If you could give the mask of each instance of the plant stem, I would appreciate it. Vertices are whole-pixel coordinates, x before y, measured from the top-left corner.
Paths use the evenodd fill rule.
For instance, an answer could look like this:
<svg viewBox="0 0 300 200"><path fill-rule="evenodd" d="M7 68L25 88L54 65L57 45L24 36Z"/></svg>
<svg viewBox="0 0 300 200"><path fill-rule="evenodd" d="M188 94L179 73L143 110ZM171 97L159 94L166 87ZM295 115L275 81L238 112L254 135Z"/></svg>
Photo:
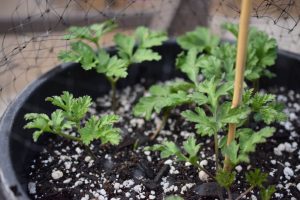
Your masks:
<svg viewBox="0 0 300 200"><path fill-rule="evenodd" d="M112 92L111 101L112 106L112 110L115 112L117 108L116 95L116 83L117 81L112 78L110 78L108 79L111 85Z"/></svg>
<svg viewBox="0 0 300 200"><path fill-rule="evenodd" d="M254 93L258 92L259 90L259 79L257 79L253 81L253 87Z"/></svg>
<svg viewBox="0 0 300 200"><path fill-rule="evenodd" d="M235 200L237 200L241 199L251 191L253 190L254 186L249 187L245 192L244 192L239 195Z"/></svg>
<svg viewBox="0 0 300 200"><path fill-rule="evenodd" d="M247 1L242 1L241 12L238 37L237 52L235 71L234 90L234 92L232 102L232 108L236 108L240 104L242 97L244 78L244 68L246 61L247 46L248 36L249 23L251 11L252 0L245 0ZM229 124L227 141L226 145L228 146L235 139L235 135L236 125L234 124ZM224 165L224 170L229 171L231 170L231 164L228 155L225 156Z"/></svg>
<svg viewBox="0 0 300 200"><path fill-rule="evenodd" d="M229 188L225 189L227 190L228 198L230 200L234 199L232 197L232 196L231 192Z"/></svg>
<svg viewBox="0 0 300 200"><path fill-rule="evenodd" d="M100 52L101 48L98 42L97 41L93 42L95 43L97 52L98 54Z"/></svg>
<svg viewBox="0 0 300 200"><path fill-rule="evenodd" d="M163 111L163 115L162 120L159 126L154 133L150 138L150 140L154 140L162 129L164 128L166 124L170 114L171 110L172 109L168 108Z"/></svg>
<svg viewBox="0 0 300 200"><path fill-rule="evenodd" d="M215 155L215 159L216 171L218 171L219 167L219 152L218 139L218 135L216 132L214 135L214 145Z"/></svg>
<svg viewBox="0 0 300 200"><path fill-rule="evenodd" d="M81 145L85 148L90 156L91 156L95 161L96 157L92 151L91 151L89 147L82 142L80 138L73 136L60 132L59 133L57 132L53 132L53 133L69 140L78 142Z"/></svg>
<svg viewBox="0 0 300 200"><path fill-rule="evenodd" d="M52 133L60 136L69 140L75 141L81 143L82 143L80 138L73 136L60 132L52 132Z"/></svg>
<svg viewBox="0 0 300 200"><path fill-rule="evenodd" d="M208 170L207 170L203 167L201 166L197 163L195 163L196 167L203 171L215 181L216 181L215 175L214 177Z"/></svg>

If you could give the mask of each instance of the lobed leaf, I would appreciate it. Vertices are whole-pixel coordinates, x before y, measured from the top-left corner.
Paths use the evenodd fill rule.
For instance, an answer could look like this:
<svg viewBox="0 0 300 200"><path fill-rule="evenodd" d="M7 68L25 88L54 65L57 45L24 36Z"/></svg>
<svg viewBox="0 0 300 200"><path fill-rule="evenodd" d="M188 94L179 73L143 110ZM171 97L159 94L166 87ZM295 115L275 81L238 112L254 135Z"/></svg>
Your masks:
<svg viewBox="0 0 300 200"><path fill-rule="evenodd" d="M219 44L220 39L216 36L213 35L209 30L209 29L202 27L197 27L194 31L188 32L184 35L177 38L177 42L183 49L188 50L194 48L196 48L198 52L200 52L204 51L209 52Z"/></svg>
<svg viewBox="0 0 300 200"><path fill-rule="evenodd" d="M256 187L263 188L263 184L267 181L267 176L269 176L265 173L261 172L261 170L256 168L256 169L247 173L246 174L246 180L251 186Z"/></svg>
<svg viewBox="0 0 300 200"><path fill-rule="evenodd" d="M251 28L249 34L248 38L249 42L247 53L247 57L245 74L245 78L248 80L253 81L260 78L260 77L265 76L270 78L276 75L267 69L267 68L275 64L275 62L277 55L276 51L277 47L276 39L271 38L265 33L256 29L257 28ZM229 31L237 38L238 34L238 25L226 23L222 27Z"/></svg>
<svg viewBox="0 0 300 200"><path fill-rule="evenodd" d="M80 128L78 131L81 137L82 142L86 145L89 145L93 140L97 140L100 139L102 143L103 144L110 143L114 145L119 144L121 137L120 133L120 129L116 128L113 128L113 124L117 122L119 119L119 117L115 115L105 115L105 116L99 119L94 116L93 116L85 123L84 127Z"/></svg>
<svg viewBox="0 0 300 200"><path fill-rule="evenodd" d="M191 110L183 111L181 114L186 120L191 122L195 122L196 124L197 133L198 133L202 136L211 136L218 131L218 125L214 118L212 117L207 116L203 109L199 107L198 107L194 110L197 112L189 111Z"/></svg>
<svg viewBox="0 0 300 200"><path fill-rule="evenodd" d="M273 197L272 196L276 191L276 190L275 186L271 185L273 186L269 186L266 188L261 188L260 191L260 196L262 200L269 200Z"/></svg>
<svg viewBox="0 0 300 200"><path fill-rule="evenodd" d="M231 187L235 180L236 174L235 172L230 172L220 169L222 170L217 171L216 175L216 179L219 185L227 189L229 189Z"/></svg>
<svg viewBox="0 0 300 200"><path fill-rule="evenodd" d="M149 89L150 95L151 96L145 96L141 98L140 99L138 103L134 106L133 111L134 115L144 117L148 120L149 120L153 112L159 113L164 109L175 107L189 102L190 100L187 94L186 90L192 87L192 85L184 81L175 81L162 85L154 85Z"/></svg>
<svg viewBox="0 0 300 200"><path fill-rule="evenodd" d="M134 34L136 39L136 43L137 43L139 47L145 49L160 45L165 41L167 40L167 37L165 32L156 31L152 31L149 29L145 27L141 26L136 29Z"/></svg>
<svg viewBox="0 0 300 200"><path fill-rule="evenodd" d="M181 54L179 54L176 60L176 67L178 68L187 75L190 80L196 85L198 84L198 78L200 66L199 59L197 56L197 50L196 48L192 48L189 50L188 51L186 55L183 51Z"/></svg>
<svg viewBox="0 0 300 200"><path fill-rule="evenodd" d="M96 65L96 55L93 49L93 48L86 44L81 41L76 41L78 42L72 42L71 45L71 49L67 51L61 51L58 56L59 59L65 62L76 62L81 64L83 69L88 70L89 70L95 67Z"/></svg>
<svg viewBox="0 0 300 200"><path fill-rule="evenodd" d="M108 20L102 23L94 24L84 27L71 26L68 30L69 33L64 36L64 39L70 40L71 39L83 39L87 40L91 42L98 43L98 42L102 36L103 37L106 33L110 32L117 27L117 24L112 20Z"/></svg>
<svg viewBox="0 0 300 200"><path fill-rule="evenodd" d="M66 91L65 90L61 96L55 96L46 98L46 101L50 101L53 105L60 107L63 111L64 117L70 121L76 122L78 123L86 114L89 108L92 103L92 101L91 97L87 96L80 97L78 98L74 98L72 94Z"/></svg>

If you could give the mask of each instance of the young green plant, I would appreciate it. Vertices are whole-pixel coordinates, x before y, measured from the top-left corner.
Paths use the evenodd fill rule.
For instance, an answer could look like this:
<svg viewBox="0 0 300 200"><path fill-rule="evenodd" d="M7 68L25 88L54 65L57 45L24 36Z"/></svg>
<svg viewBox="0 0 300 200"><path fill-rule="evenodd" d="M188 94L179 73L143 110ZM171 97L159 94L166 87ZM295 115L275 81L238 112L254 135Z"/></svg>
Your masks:
<svg viewBox="0 0 300 200"><path fill-rule="evenodd" d="M277 48L277 44L275 39L270 37L264 32L257 29L252 26L249 31L247 51L247 58L245 72L245 79L252 82L255 91L258 91L259 87L259 79L262 77L266 77L271 78L276 75L270 71L269 68L274 65L277 57L277 53L276 52ZM225 23L222 27L232 33L237 39L238 36L239 25L229 23Z"/></svg>
<svg viewBox="0 0 300 200"><path fill-rule="evenodd" d="M176 65L181 71L187 75L189 82L180 80L171 81L164 84L160 84L152 86L149 90L149 96L142 97L136 105L133 112L135 116L144 117L148 120L151 118L152 113L160 114L162 111L162 121L153 134L150 139L153 140L164 127L171 111L175 108L182 105L191 103L191 100L189 96L189 91L196 87L198 83L199 70L201 65L198 58L199 53L204 52L202 51L209 52L215 47L219 44L219 38L211 34L208 29L201 27L197 27L194 31L186 33L186 34L178 38L177 41L183 49L188 50L187 52L183 52L179 54L176 61Z"/></svg>
<svg viewBox="0 0 300 200"><path fill-rule="evenodd" d="M138 27L134 32L133 36L129 36L119 33L114 36L114 40L117 50L117 55L111 55L107 53L105 49L100 46L100 41L103 36L117 27L117 24L113 21L110 20L100 24L95 24L85 27L71 27L69 30L69 34L65 35L65 39L73 41L70 44L70 50L65 51L61 51L58 57L61 60L65 62L76 62L80 63L83 69L88 70L95 69L97 72L105 75L111 86L112 92L112 107L115 112L117 107L116 96L116 84L119 79L127 77L128 73L128 67L133 64L137 63L141 63L145 61L157 61L161 59L161 56L150 48L161 45L167 38L166 34L164 32L152 31L144 27ZM92 47L96 47L96 49Z"/></svg>
<svg viewBox="0 0 300 200"><path fill-rule="evenodd" d="M86 147L89 152L91 152L88 147L93 140L100 140L102 145L109 143L116 146L121 141L120 129L114 127L114 124L119 121L119 117L113 114L101 116L100 118L94 115L87 118L85 117L92 103L92 99L88 96L84 96L76 98L70 93L65 90L62 95L45 98L48 101L58 108L49 115L42 113L29 113L25 115L25 120L28 121L24 128L29 129L36 129L33 134L33 140L36 142L42 134L49 133L55 135L77 142ZM69 134L66 132L75 132L78 134Z"/></svg>
<svg viewBox="0 0 300 200"><path fill-rule="evenodd" d="M146 120L150 120L153 112L158 113L162 112L163 117L161 122L156 129L150 139L153 140L164 127L173 108L190 102L190 98L187 98L188 90L194 86L187 82L179 80L175 80L163 85L156 85L152 86L149 90L149 96L143 96L135 106L133 110L133 115L141 117L145 117Z"/></svg>

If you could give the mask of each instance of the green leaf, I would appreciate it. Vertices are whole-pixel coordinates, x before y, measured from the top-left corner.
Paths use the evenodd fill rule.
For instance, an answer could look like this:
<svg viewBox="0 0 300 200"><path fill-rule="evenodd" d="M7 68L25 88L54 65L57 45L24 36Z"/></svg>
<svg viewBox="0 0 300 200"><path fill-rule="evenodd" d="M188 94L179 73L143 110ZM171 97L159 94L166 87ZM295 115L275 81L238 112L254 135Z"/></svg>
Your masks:
<svg viewBox="0 0 300 200"><path fill-rule="evenodd" d="M224 97L229 95L229 91L231 91L233 87L233 83L231 82L226 82L224 83L217 79L213 78L204 81L200 84L198 86L196 91L205 94L207 97L207 104L211 106L213 110L215 110L218 104L219 99L224 96Z"/></svg>
<svg viewBox="0 0 300 200"><path fill-rule="evenodd" d="M50 132L51 130L49 123L50 121L49 117L45 114L31 113L29 113L24 116L24 117L26 121L30 121L23 127L26 129L38 129L33 134L33 140L36 142L41 135L45 132Z"/></svg>
<svg viewBox="0 0 300 200"><path fill-rule="evenodd" d="M183 142L183 146L184 150L189 154L190 157L198 156L197 155L200 149L200 144L196 144L196 139L194 137L190 137L185 141Z"/></svg>
<svg viewBox="0 0 300 200"><path fill-rule="evenodd" d="M115 115L106 115L99 119L98 119L94 116L91 117L86 123L82 129L81 127L78 131L80 134L82 142L86 145L88 145L94 140L100 139L102 143L103 144L110 143L114 145L119 144L121 137L120 133L120 129L116 128L113 128L113 124L117 122L119 119L119 117Z"/></svg>
<svg viewBox="0 0 300 200"><path fill-rule="evenodd" d="M218 115L221 122L225 124L232 123L237 124L241 122L246 119L249 115L251 110L250 109L249 107L244 106L240 106L236 108L231 108L231 103L227 102L228 103L223 103L220 107L220 111Z"/></svg>
<svg viewBox="0 0 300 200"><path fill-rule="evenodd" d="M186 55L183 51L181 54L179 54L176 60L176 67L178 68L187 75L190 80L196 85L198 84L198 80L199 71L200 67L199 58L197 58L197 49L195 48L191 48Z"/></svg>
<svg viewBox="0 0 300 200"><path fill-rule="evenodd" d="M61 96L55 96L46 98L46 101L50 101L53 105L60 107L63 111L64 116L70 121L72 121L78 123L86 114L88 110L92 103L92 101L91 97L87 96L80 97L78 98L74 98L72 94L66 91L65 90Z"/></svg>
<svg viewBox="0 0 300 200"><path fill-rule="evenodd" d="M155 31L151 31L151 30L147 28L142 26L137 28L134 34L136 39L136 41L139 47L144 49L149 48L160 45L165 41L167 40L167 36L165 32Z"/></svg>
<svg viewBox="0 0 300 200"><path fill-rule="evenodd" d="M100 51L97 57L97 60L98 62L96 66L96 69L98 73L104 73L107 77L111 77L113 79L124 78L128 75L127 70L127 66L128 66L126 61L122 59L120 59L116 56L112 56L112 57L105 51L101 50L103 51Z"/></svg>
<svg viewBox="0 0 300 200"><path fill-rule="evenodd" d="M275 100L275 96L270 94L255 93L255 95L251 99L246 102L252 109L254 113L254 119L257 121L263 121L267 124L271 124L272 122L276 122L285 121L286 119L286 115L283 111L284 106L281 104L276 102Z"/></svg>
<svg viewBox="0 0 300 200"><path fill-rule="evenodd" d="M181 155L181 151L180 150L174 142L166 141L165 141L161 144L156 144L152 146L144 148L146 149L144 150L153 151L160 151L160 154L161 158L167 158L171 156L176 156Z"/></svg>
<svg viewBox="0 0 300 200"><path fill-rule="evenodd" d="M76 41L78 42L72 42L71 45L71 49L68 51L61 51L58 56L59 59L65 62L76 62L81 64L83 69L88 70L89 70L95 67L96 65L96 55L94 51L90 46L86 44L81 41Z"/></svg>
<svg viewBox="0 0 300 200"><path fill-rule="evenodd" d="M209 29L202 27L197 27L194 31L188 32L184 35L183 36L179 36L177 39L178 44L184 49L187 50L194 48L196 48L198 52L202 52L203 51L209 52L215 47L219 44L220 39L216 36L213 35L209 30Z"/></svg>
<svg viewBox="0 0 300 200"><path fill-rule="evenodd" d="M195 91L197 92L194 92L191 94L189 96L193 102L197 104L199 106L200 106L207 103L208 101L208 100L207 96L202 93Z"/></svg>
<svg viewBox="0 0 300 200"><path fill-rule="evenodd" d="M189 102L190 100L187 93L185 91L192 87L192 85L184 81L174 81L170 82L166 83L168 84L160 85L154 85L149 89L150 95L151 96L145 96L139 99L139 101L134 107L133 112L135 116L139 116L144 117L148 120L149 120L153 112L160 113L162 109L165 109L175 107Z"/></svg>
<svg viewBox="0 0 300 200"><path fill-rule="evenodd" d="M158 98L154 97L144 97L140 98L138 103L134 106L133 111L134 116L139 116L144 117L148 120L150 119L153 112L154 112L154 108L156 105L156 101L157 103Z"/></svg>
<svg viewBox="0 0 300 200"><path fill-rule="evenodd" d="M107 20L107 21L97 24L93 24L89 26L82 27L78 27L74 26L69 28L68 31L69 33L64 36L64 39L70 40L71 39L84 39L94 43L98 43L101 37L103 37L106 33L110 32L117 27L117 24L112 20Z"/></svg>
<svg viewBox="0 0 300 200"><path fill-rule="evenodd" d="M59 133L67 129L72 129L72 126L76 124L75 123L70 121L67 121L64 116L64 114L62 110L59 109L55 111L51 114L51 119L48 124L50 125L53 132Z"/></svg>
<svg viewBox="0 0 300 200"><path fill-rule="evenodd" d="M271 185L273 186L269 186L266 188L261 188L260 191L260 196L262 200L269 200L273 197L272 196L276 191L276 190L275 186Z"/></svg>
<svg viewBox="0 0 300 200"><path fill-rule="evenodd" d="M218 125L214 118L212 117L207 116L203 109L198 107L194 110L197 112L189 111L191 110L183 111L181 114L186 120L191 122L195 122L196 124L197 133L198 133L202 136L211 136L218 131Z"/></svg>
<svg viewBox="0 0 300 200"><path fill-rule="evenodd" d="M261 171L261 170L256 168L256 169L247 173L246 174L246 180L251 186L256 187L263 188L263 184L267 181L267 174L262 172Z"/></svg>
<svg viewBox="0 0 300 200"><path fill-rule="evenodd" d="M233 34L237 39L238 35L238 25L230 23L224 23L222 26L223 29L227 30Z"/></svg>
<svg viewBox="0 0 300 200"><path fill-rule="evenodd" d="M216 179L219 185L227 189L229 189L231 187L235 180L236 174L235 172L230 172L220 169L222 170L217 171L216 175Z"/></svg>
<svg viewBox="0 0 300 200"><path fill-rule="evenodd" d="M161 59L161 57L158 53L153 51L154 50L148 49L140 49L140 48L136 50L132 58L132 62L135 63L140 63L146 61L153 61L153 60L157 61Z"/></svg>
<svg viewBox="0 0 300 200"><path fill-rule="evenodd" d="M272 136L275 131L275 128L271 127L264 127L264 128L256 132L250 129L246 128L237 130L236 136L239 140L240 147L241 151L242 154L246 154L247 156L250 152L254 152L257 144L263 143L266 142L266 139Z"/></svg>
<svg viewBox="0 0 300 200"><path fill-rule="evenodd" d="M185 141L183 143L183 147L186 152L187 152L188 156L188 160L191 164L196 165L198 160L198 156L197 155L200 149L201 145L196 143L196 139L194 137L190 137Z"/></svg>
<svg viewBox="0 0 300 200"><path fill-rule="evenodd" d="M135 39L129 36L124 35L124 34L119 33L114 36L114 41L115 41L118 52L118 54L121 58L125 60L129 63L131 62L131 59L133 55L133 51L135 43Z"/></svg>
<svg viewBox="0 0 300 200"><path fill-rule="evenodd" d="M230 161L233 165L236 165L241 161L239 156L238 154L240 146L236 141L232 141L229 145L225 145L223 149L221 150L223 150L223 154L227 155Z"/></svg>
<svg viewBox="0 0 300 200"><path fill-rule="evenodd" d="M221 60L214 56L208 55L202 55L204 56L200 56L198 60L198 65L200 66L202 74L204 75L205 79L209 79L208 80L214 77L218 79L220 79L222 76L224 72L222 68L221 61Z"/></svg>
<svg viewBox="0 0 300 200"><path fill-rule="evenodd" d="M219 77L221 73L222 75L225 74L225 79L229 81L233 81L234 79L234 69L236 57L236 46L233 44L227 43L223 43L219 46L214 48L211 53L212 55L213 56L217 58L221 63L221 67L215 67L215 68L221 71L219 72L215 70L215 76L218 77ZM208 78L209 80L209 77L205 77Z"/></svg>
<svg viewBox="0 0 300 200"><path fill-rule="evenodd" d="M253 81L263 76L272 77L276 74L271 73L267 68L274 65L277 55L276 51L277 47L276 40L272 38L270 38L267 34L262 31L260 31L255 28L251 28L249 33L248 40L247 60L246 63L245 78L248 80ZM237 38L238 34L238 25L227 23L222 27L229 31Z"/></svg>
<svg viewBox="0 0 300 200"><path fill-rule="evenodd" d="M161 59L161 57L158 53L153 51L151 48L152 47L161 45L163 41L165 41L167 38L166 34L163 32L152 31L147 28L143 27L138 27L135 32L133 36L127 36L123 34L116 34L114 38L118 51L118 55L124 60L127 61L128 66L129 65L133 63L140 63L146 61L153 61L153 60L157 61ZM136 43L136 47L134 46Z"/></svg>

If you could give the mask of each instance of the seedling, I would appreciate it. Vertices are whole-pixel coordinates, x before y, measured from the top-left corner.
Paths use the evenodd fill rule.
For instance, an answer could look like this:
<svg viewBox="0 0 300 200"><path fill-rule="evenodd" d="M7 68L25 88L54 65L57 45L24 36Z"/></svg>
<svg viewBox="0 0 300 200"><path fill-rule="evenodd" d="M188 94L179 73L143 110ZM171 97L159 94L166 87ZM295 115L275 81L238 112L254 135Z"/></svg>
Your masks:
<svg viewBox="0 0 300 200"><path fill-rule="evenodd" d="M92 103L91 97L85 96L76 98L68 92L64 91L61 96L55 96L46 98L46 101L50 101L53 105L59 107L50 115L42 113L29 113L25 115L25 120L28 121L24 128L29 129L36 129L33 134L33 140L36 142L42 134L48 133L60 136L66 139L78 142L86 147L88 147L93 140L100 140L102 144L111 143L109 144L115 145L119 144L121 137L119 128L115 128L114 125L120 118L116 115L112 114L104 116L100 118L93 115L86 119L86 115ZM72 132L76 134L69 134Z"/></svg>
<svg viewBox="0 0 300 200"><path fill-rule="evenodd" d="M164 127L171 111L176 107L184 104L188 104L192 102L192 98L197 98L194 96L189 96L189 91L194 89L198 84L198 78L200 67L200 61L197 55L201 52L205 50L210 50L212 47L210 41L214 41L213 45L217 45L219 41L216 37L211 37L210 33L205 28L200 28L195 30L197 31L187 33L185 36L179 37L178 42L182 43L185 48L192 47L187 53L183 52L179 54L176 61L176 65L182 72L186 74L189 79L189 82L185 81L173 81L166 84L154 85L149 90L150 96L142 97L134 108L134 115L137 116L144 117L149 120L153 112L158 114L162 111L163 118L161 123L152 136L151 139L154 139L157 135ZM196 39L200 44L201 48L195 48L192 43L188 43ZM200 42L201 38L197 38L197 35L199 32L205 34L205 41Z"/></svg>
<svg viewBox="0 0 300 200"><path fill-rule="evenodd" d="M196 94L189 94L189 88L192 92L196 88L199 82L199 75L202 74L205 79L224 79L228 81L228 84L233 84L234 76L234 69L236 54L236 44L225 43L219 44L220 40L217 36L215 36L207 29L203 27L197 27L194 31L188 32L184 35L177 38L178 43L184 51L177 56L176 67L181 71L186 74L190 82L181 81L185 87L177 87L178 82L170 82L166 84L161 84L153 86L149 89L150 96L141 98L137 105L134 107L134 116L145 117L148 121L153 112L160 114L162 110L162 121L158 128L155 131L151 138L153 140L164 127L170 113L174 108L182 105L192 103L191 98L197 98ZM258 79L265 75L269 77L274 76L267 68L275 63L276 55L276 41L273 39L268 37L265 33L252 27L249 39L249 43L251 43L251 49L247 61L247 69L245 73L246 79L253 82L254 87L254 91L258 91ZM225 24L224 27L237 35L237 26L233 24ZM160 92L155 92L156 88L160 88ZM173 84L176 90L172 89L170 93ZM261 39L256 40L257 37L261 37Z"/></svg>
<svg viewBox="0 0 300 200"><path fill-rule="evenodd" d="M244 92L242 104L234 109L231 106L234 72L235 46L229 43L225 43L206 52L209 54L198 54L206 48L196 48L190 44L190 49L183 47L186 51L179 54L176 63L177 68L187 75L188 81L183 81L190 84L189 90L176 90L176 94L184 92L186 97L182 96L180 103L176 104L176 101L168 97L173 96L169 93L164 97L165 92L159 93L154 93L152 87L156 88L158 86L152 86L150 90L150 96L142 98L135 108L140 112L134 113L139 115L143 114L149 118L154 110L157 114L162 110L168 107L171 103L161 105L156 111L154 107L148 110L145 102L146 98L150 102L159 102L159 98L163 98L174 103L172 108L184 104L196 105L195 109L183 111L182 115L186 120L194 123L198 134L202 137L214 137L214 143L216 174L211 173L198 164L200 163L198 153L201 147L196 138L189 138L183 142L182 148L170 141L165 141L160 144L145 148L146 150L159 151L162 158L175 157L178 162L188 162L200 170L204 171L214 180L227 190L230 200L232 198L230 189L235 180L235 172L228 171L221 169L221 156L219 152L228 157L230 162L233 167L241 163L250 163L249 154L255 152L257 144L266 142L267 138L271 137L275 131L275 127L267 126L275 122L285 121L286 117L283 111L283 106L275 101L275 96L258 92L244 84ZM245 192L240 195L237 199L241 199L254 188L259 188L262 199L269 200L274 192L274 186L266 187L262 184L266 182L266 175L256 168L254 171L246 174L247 180L250 186ZM266 63L259 65L259 70L256 68L251 68L247 80L251 80L252 74L257 74L257 79L269 73L265 66L274 62L276 56L272 56L274 49L270 48L265 55L270 54L266 62L261 56L256 63ZM227 136L224 136L230 123L236 124L237 130L234 140L230 145L226 145ZM259 122L261 124L265 123L267 125L260 128L252 129L248 127L249 121ZM173 82L169 83L159 87L159 91L164 91L168 88L172 87ZM260 52L261 45L252 45L253 51ZM204 82L198 78L202 73ZM271 42L273 46L273 39L267 42ZM261 35L255 29L257 35ZM253 62L250 57L249 63Z"/></svg>
<svg viewBox="0 0 300 200"><path fill-rule="evenodd" d="M187 98L188 90L194 86L188 82L176 80L164 85L156 85L152 86L149 90L150 96L142 97L139 101L135 106L133 110L134 115L144 117L148 120L150 119L153 112L159 113L162 112L163 116L162 121L150 139L154 139L160 131L165 125L172 109L176 107L191 102L190 98Z"/></svg>
<svg viewBox="0 0 300 200"><path fill-rule="evenodd" d="M116 110L116 84L119 79L127 77L128 72L127 71L129 66L136 63L141 63L145 61L157 61L161 59L161 56L150 48L161 45L167 38L166 34L163 32L151 31L144 27L138 27L134 32L133 36L129 36L119 33L114 36L114 40L117 48L117 55L109 55L100 45L100 41L103 36L117 27L115 22L110 20L100 24L95 24L85 27L71 27L68 34L63 38L73 41L70 44L70 50L65 51L61 51L58 57L61 60L65 62L76 62L80 63L83 69L88 70L94 69L99 73L104 74L110 83L112 90L112 106L113 110Z"/></svg>
<svg viewBox="0 0 300 200"><path fill-rule="evenodd" d="M259 88L259 79L264 76L270 78L274 77L276 75L271 72L268 68L274 65L277 55L276 53L277 45L275 38L271 38L264 32L252 27L249 32L248 43L247 55L247 59L245 71L245 78L253 83L256 92ZM223 28L229 31L237 38L238 36L238 25L234 24L226 23L223 26Z"/></svg>

